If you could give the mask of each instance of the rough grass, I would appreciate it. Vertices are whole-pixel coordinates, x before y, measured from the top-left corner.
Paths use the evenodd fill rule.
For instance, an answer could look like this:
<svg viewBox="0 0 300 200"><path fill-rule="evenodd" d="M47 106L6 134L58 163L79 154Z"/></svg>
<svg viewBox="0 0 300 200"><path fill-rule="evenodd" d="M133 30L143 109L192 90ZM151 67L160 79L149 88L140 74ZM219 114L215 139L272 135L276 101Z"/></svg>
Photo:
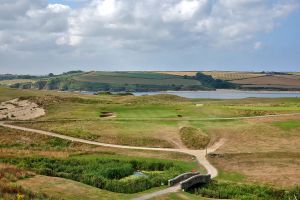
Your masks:
<svg viewBox="0 0 300 200"><path fill-rule="evenodd" d="M34 174L30 172L16 168L16 167L8 165L0 164L0 199L10 200L17 199L29 200L30 199L34 200L43 199L45 200L50 198L43 194L37 194L32 192L32 191L24 189L21 185L16 184L17 181L25 179L34 176Z"/></svg>
<svg viewBox="0 0 300 200"><path fill-rule="evenodd" d="M197 99L192 100L171 96L147 96L143 97L125 96L106 96L71 94L43 91L0 89L0 100L14 98L19 96L36 97L46 109L48 115L36 120L44 122L26 122L28 126L81 137L112 143L126 144L142 146L155 146L176 147L175 141L180 139L179 131L181 127L191 127L200 129L214 141L219 138L225 138L227 142L218 150L221 154L232 155L241 154L240 156L213 158L212 162L222 171L228 175L227 179L237 179L227 174L236 173L246 175L242 182L255 182L277 184L281 186L299 182L298 160L295 154L300 152L300 141L299 130L297 123L299 117L287 117L265 118L241 120L218 120L210 121L205 119L216 117L223 117L246 116L299 112L300 98L281 98L275 99L253 98L238 100L219 100ZM10 139L3 139L1 133L1 155L23 155L29 154L62 157L68 157L72 151L76 153L89 151L94 152L100 151L103 153L144 157L157 157L165 159L186 160L192 161L190 156L160 152L122 150L74 144L70 145L55 141L49 142L45 141L38 145L34 144L33 140L17 132L18 137L13 137L13 133L8 134ZM99 113L109 111L117 114L116 118L108 120L99 120ZM61 121L65 119L75 119L80 121ZM197 108L196 104L204 104Z"/></svg>
<svg viewBox="0 0 300 200"><path fill-rule="evenodd" d="M155 187L161 186L162 184L166 185L168 180L186 171L190 171L195 167L195 163L190 163L175 161L170 161L155 159L125 157L111 156L107 155L100 158L98 155L90 155L85 155L72 156L66 159L36 157L8 158L0 158L0 162L12 164L29 170L33 170L38 173L43 175L59 177L75 180L89 185L114 192L125 193L134 193L146 190ZM136 170L153 171L159 171L162 173L149 173L147 177L137 177L133 179L124 179L124 178L132 175Z"/></svg>
<svg viewBox="0 0 300 200"><path fill-rule="evenodd" d="M231 172L219 171L218 178L217 176L216 180L228 181L233 182L243 182L245 179L246 178L244 174L239 173L235 172Z"/></svg>
<svg viewBox="0 0 300 200"><path fill-rule="evenodd" d="M291 187L299 184L300 179L299 168L300 161L299 157L299 153L293 153L289 152L285 153L277 152L272 152L268 153L244 153L228 154L224 154L218 157L210 158L210 162L214 165L221 170L220 176L217 178L218 180L236 182L258 183L262 183L272 185L279 187Z"/></svg>
<svg viewBox="0 0 300 200"><path fill-rule="evenodd" d="M237 184L221 182L212 182L199 188L193 189L189 192L205 197L223 199L229 199L252 200L271 200L269 199L277 200L281 200L300 199L300 187L295 187L291 189L287 190L274 188L269 186L258 185L252 184Z"/></svg>
<svg viewBox="0 0 300 200"><path fill-rule="evenodd" d="M73 154L84 153L90 152L91 153L99 153L104 154L98 156L109 155L117 155L122 156L126 155L138 157L146 157L155 158L176 160L193 161L193 157L185 154L169 152L161 152L159 153L151 151L133 150L110 148L90 145L72 142L60 139L33 133L26 132L17 130L0 127L0 156L25 156L25 155L50 157L65 158Z"/></svg>
<svg viewBox="0 0 300 200"><path fill-rule="evenodd" d="M32 178L23 180L17 182L25 188L29 189L32 191L46 194L57 199L61 199L62 198L66 200L80 200L84 199L89 200L100 200L98 199L105 200L117 199L124 200L130 199L134 196L132 195L115 193L104 190L99 189L85 184L67 179L60 178L54 177L50 177L38 175Z"/></svg>
<svg viewBox="0 0 300 200"><path fill-rule="evenodd" d="M290 120L291 121L278 122L274 122L273 124L278 127L283 128L281 129L288 130L295 129L300 127L300 121L296 121Z"/></svg>
<svg viewBox="0 0 300 200"><path fill-rule="evenodd" d="M199 130L191 127L184 127L180 129L180 132L181 138L185 146L192 149L202 149L206 147L210 141L210 138L205 134Z"/></svg>

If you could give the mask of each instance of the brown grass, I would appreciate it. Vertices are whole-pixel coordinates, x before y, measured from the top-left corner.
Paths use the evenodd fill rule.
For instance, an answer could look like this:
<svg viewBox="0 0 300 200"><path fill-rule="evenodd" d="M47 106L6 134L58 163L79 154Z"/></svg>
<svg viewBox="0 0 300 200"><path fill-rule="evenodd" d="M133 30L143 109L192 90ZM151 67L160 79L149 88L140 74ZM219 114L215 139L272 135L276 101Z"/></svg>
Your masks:
<svg viewBox="0 0 300 200"><path fill-rule="evenodd" d="M300 152L300 136L297 130L291 130L287 132L277 127L268 124L258 123L251 123L251 125L247 124L236 125L235 127L211 128L207 130L210 133L212 133L226 139L227 142L217 151L231 153L246 153L250 152L252 153L259 152L280 151Z"/></svg>
<svg viewBox="0 0 300 200"><path fill-rule="evenodd" d="M33 133L31 133L0 127L0 157L15 156L42 156L49 157L66 158L72 154L83 153L94 153L113 154L129 156L157 158L174 160L178 160L193 161L193 157L185 154L168 152L159 152L136 150L131 150L112 148L90 145L73 142L68 146L66 146L62 149L55 146L50 146L49 141L54 138Z"/></svg>
<svg viewBox="0 0 300 200"><path fill-rule="evenodd" d="M25 188L35 192L42 193L46 194L55 198L60 199L62 198L66 200L79 200L83 199L88 200L96 200L100 199L102 200L121 199L119 200L125 199L129 199L130 195L114 193L103 190L90 186L81 183L66 179L54 177L50 177L38 175L32 178L23 180L17 182Z"/></svg>
<svg viewBox="0 0 300 200"><path fill-rule="evenodd" d="M167 74L181 76L195 76L197 72L193 71L156 71L156 73Z"/></svg>
<svg viewBox="0 0 300 200"><path fill-rule="evenodd" d="M266 75L261 73L245 72L233 72L227 71L229 72L215 71L207 71L202 73L209 75L216 79L227 80L227 81L236 80L251 78L256 77L264 76Z"/></svg>
<svg viewBox="0 0 300 200"><path fill-rule="evenodd" d="M246 176L246 181L249 182L265 183L283 187L288 186L292 186L300 183L300 145L299 147L300 141L299 128L294 128L286 130L274 125L273 122L292 120L297 120L300 116L285 116L283 117L275 118L251 119L243 120L234 124L230 123L215 124L205 128L207 132L226 139L226 143L217 150L221 155L210 159L213 164L220 170L225 172L242 174Z"/></svg>
<svg viewBox="0 0 300 200"><path fill-rule="evenodd" d="M296 115L292 116L288 116L272 117L256 118L249 119L245 119L244 121L249 122L254 122L252 123L261 122L280 122L280 121L282 122L292 120L299 120L300 122L300 115Z"/></svg>
<svg viewBox="0 0 300 200"><path fill-rule="evenodd" d="M261 77L257 77L238 80L233 81L233 83L248 85L267 85L272 86L272 85L276 86L280 85L281 86L300 86L300 79L288 78L288 76L265 76ZM292 77L294 77L293 75Z"/></svg>
<svg viewBox="0 0 300 200"><path fill-rule="evenodd" d="M209 158L210 160L217 168L221 169L226 172L235 172L244 174L247 178L246 181L251 182L264 183L282 187L294 186L300 183L300 153L291 153L272 152L268 153L248 153L226 154L222 157Z"/></svg>
<svg viewBox="0 0 300 200"><path fill-rule="evenodd" d="M210 138L204 133L200 130L192 127L182 127L180 130L181 139L184 145L189 148L192 149L204 149L209 143L210 142Z"/></svg>

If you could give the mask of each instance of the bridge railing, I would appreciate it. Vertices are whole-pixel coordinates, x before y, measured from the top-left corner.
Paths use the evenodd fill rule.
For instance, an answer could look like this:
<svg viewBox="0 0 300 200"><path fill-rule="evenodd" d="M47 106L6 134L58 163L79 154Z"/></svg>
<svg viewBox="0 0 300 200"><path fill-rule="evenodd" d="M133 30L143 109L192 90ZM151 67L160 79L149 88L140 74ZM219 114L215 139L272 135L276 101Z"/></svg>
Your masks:
<svg viewBox="0 0 300 200"><path fill-rule="evenodd" d="M195 175L181 182L180 185L182 190L185 190L197 184L202 183L207 183L211 180L211 176L210 174L206 175L202 175L198 174L199 175Z"/></svg>
<svg viewBox="0 0 300 200"><path fill-rule="evenodd" d="M172 179L168 180L168 184L170 187L175 185L187 179L196 175L198 175L201 173L197 172L190 172L186 173L179 175L176 177Z"/></svg>

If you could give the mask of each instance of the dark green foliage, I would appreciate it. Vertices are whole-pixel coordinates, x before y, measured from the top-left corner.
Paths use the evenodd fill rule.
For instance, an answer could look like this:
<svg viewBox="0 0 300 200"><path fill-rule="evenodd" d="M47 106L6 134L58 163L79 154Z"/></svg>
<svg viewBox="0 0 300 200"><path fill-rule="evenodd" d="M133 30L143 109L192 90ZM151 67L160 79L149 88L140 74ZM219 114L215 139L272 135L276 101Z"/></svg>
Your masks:
<svg viewBox="0 0 300 200"><path fill-rule="evenodd" d="M153 187L160 186L162 183L167 185L167 180L183 172L180 166L176 166L171 162L164 161L132 160L123 159L121 160L110 158L81 158L57 159L37 157L26 157L24 158L1 158L0 162L9 163L27 169L31 169L38 173L43 175L60 177L70 179L103 189L115 192L128 193L136 193ZM161 173L150 174L146 177L123 178L127 177L133 174L135 170L156 171L164 171Z"/></svg>
<svg viewBox="0 0 300 200"><path fill-rule="evenodd" d="M199 188L189 190L189 192L205 197L211 198L226 199L250 200L285 200L300 199L300 187L296 187L289 191L281 189L274 188L269 186L244 184L232 183L224 183L212 182Z"/></svg>
<svg viewBox="0 0 300 200"><path fill-rule="evenodd" d="M218 79L214 79L212 76L203 74L204 73L198 72L194 78L197 80L198 80L205 86L209 88L220 89L233 89L237 88L237 85L229 82L227 81L222 80Z"/></svg>
<svg viewBox="0 0 300 200"><path fill-rule="evenodd" d="M42 77L34 83L31 83L31 88L43 89L56 90L67 90L100 91L123 92L125 91L130 92L156 91L173 90L196 90L207 89L194 79L189 79L179 76L147 72L93 72L71 71L60 75L52 76ZM20 88L24 88L23 84L16 84L10 87ZM25 87L29 87L28 85Z"/></svg>
<svg viewBox="0 0 300 200"><path fill-rule="evenodd" d="M21 75L5 74L0 74L0 80L7 80L22 79L34 79L38 77L39 76L25 75Z"/></svg>
<svg viewBox="0 0 300 200"><path fill-rule="evenodd" d="M36 83L26 84L21 83L10 86L16 88L31 88L55 90L73 90L96 91L105 91L118 92L122 91L135 92L160 91L171 90L200 90L236 88L235 84L225 81L217 79L213 79L211 76L198 72L195 77L185 76L181 76L166 74L162 74L150 72L93 72L71 71L58 75L49 74L48 76L34 77L36 79L40 79L35 82Z"/></svg>
<svg viewBox="0 0 300 200"><path fill-rule="evenodd" d="M65 75L76 74L85 73L83 71L79 70L75 70L71 71L65 72L61 75Z"/></svg>

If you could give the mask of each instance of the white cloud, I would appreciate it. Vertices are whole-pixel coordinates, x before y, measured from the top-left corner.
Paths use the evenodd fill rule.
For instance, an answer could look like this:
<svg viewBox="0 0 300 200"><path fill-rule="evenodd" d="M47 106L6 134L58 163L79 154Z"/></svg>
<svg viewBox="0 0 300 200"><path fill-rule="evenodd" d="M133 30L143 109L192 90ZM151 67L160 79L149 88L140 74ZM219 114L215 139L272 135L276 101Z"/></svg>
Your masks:
<svg viewBox="0 0 300 200"><path fill-rule="evenodd" d="M255 49L260 48L262 43L255 42L257 33L270 32L278 26L279 20L294 12L299 6L298 1L288 0L277 1L269 0L213 0L145 0L141 1L131 0L89 0L80 8L71 8L67 5L57 4L48 4L46 0L0 0L0 48L22 51L35 51L35 49L49 48L51 50L66 48L70 50L93 51L99 51L107 49L119 49L126 48L138 51L143 50L166 49L172 49L180 47L201 46L224 48L246 43L253 44Z"/></svg>
<svg viewBox="0 0 300 200"><path fill-rule="evenodd" d="M183 0L173 6L171 6L165 13L164 12L162 17L165 22L179 21L183 21L192 19L196 13L201 7L206 5L207 4L207 0Z"/></svg>

